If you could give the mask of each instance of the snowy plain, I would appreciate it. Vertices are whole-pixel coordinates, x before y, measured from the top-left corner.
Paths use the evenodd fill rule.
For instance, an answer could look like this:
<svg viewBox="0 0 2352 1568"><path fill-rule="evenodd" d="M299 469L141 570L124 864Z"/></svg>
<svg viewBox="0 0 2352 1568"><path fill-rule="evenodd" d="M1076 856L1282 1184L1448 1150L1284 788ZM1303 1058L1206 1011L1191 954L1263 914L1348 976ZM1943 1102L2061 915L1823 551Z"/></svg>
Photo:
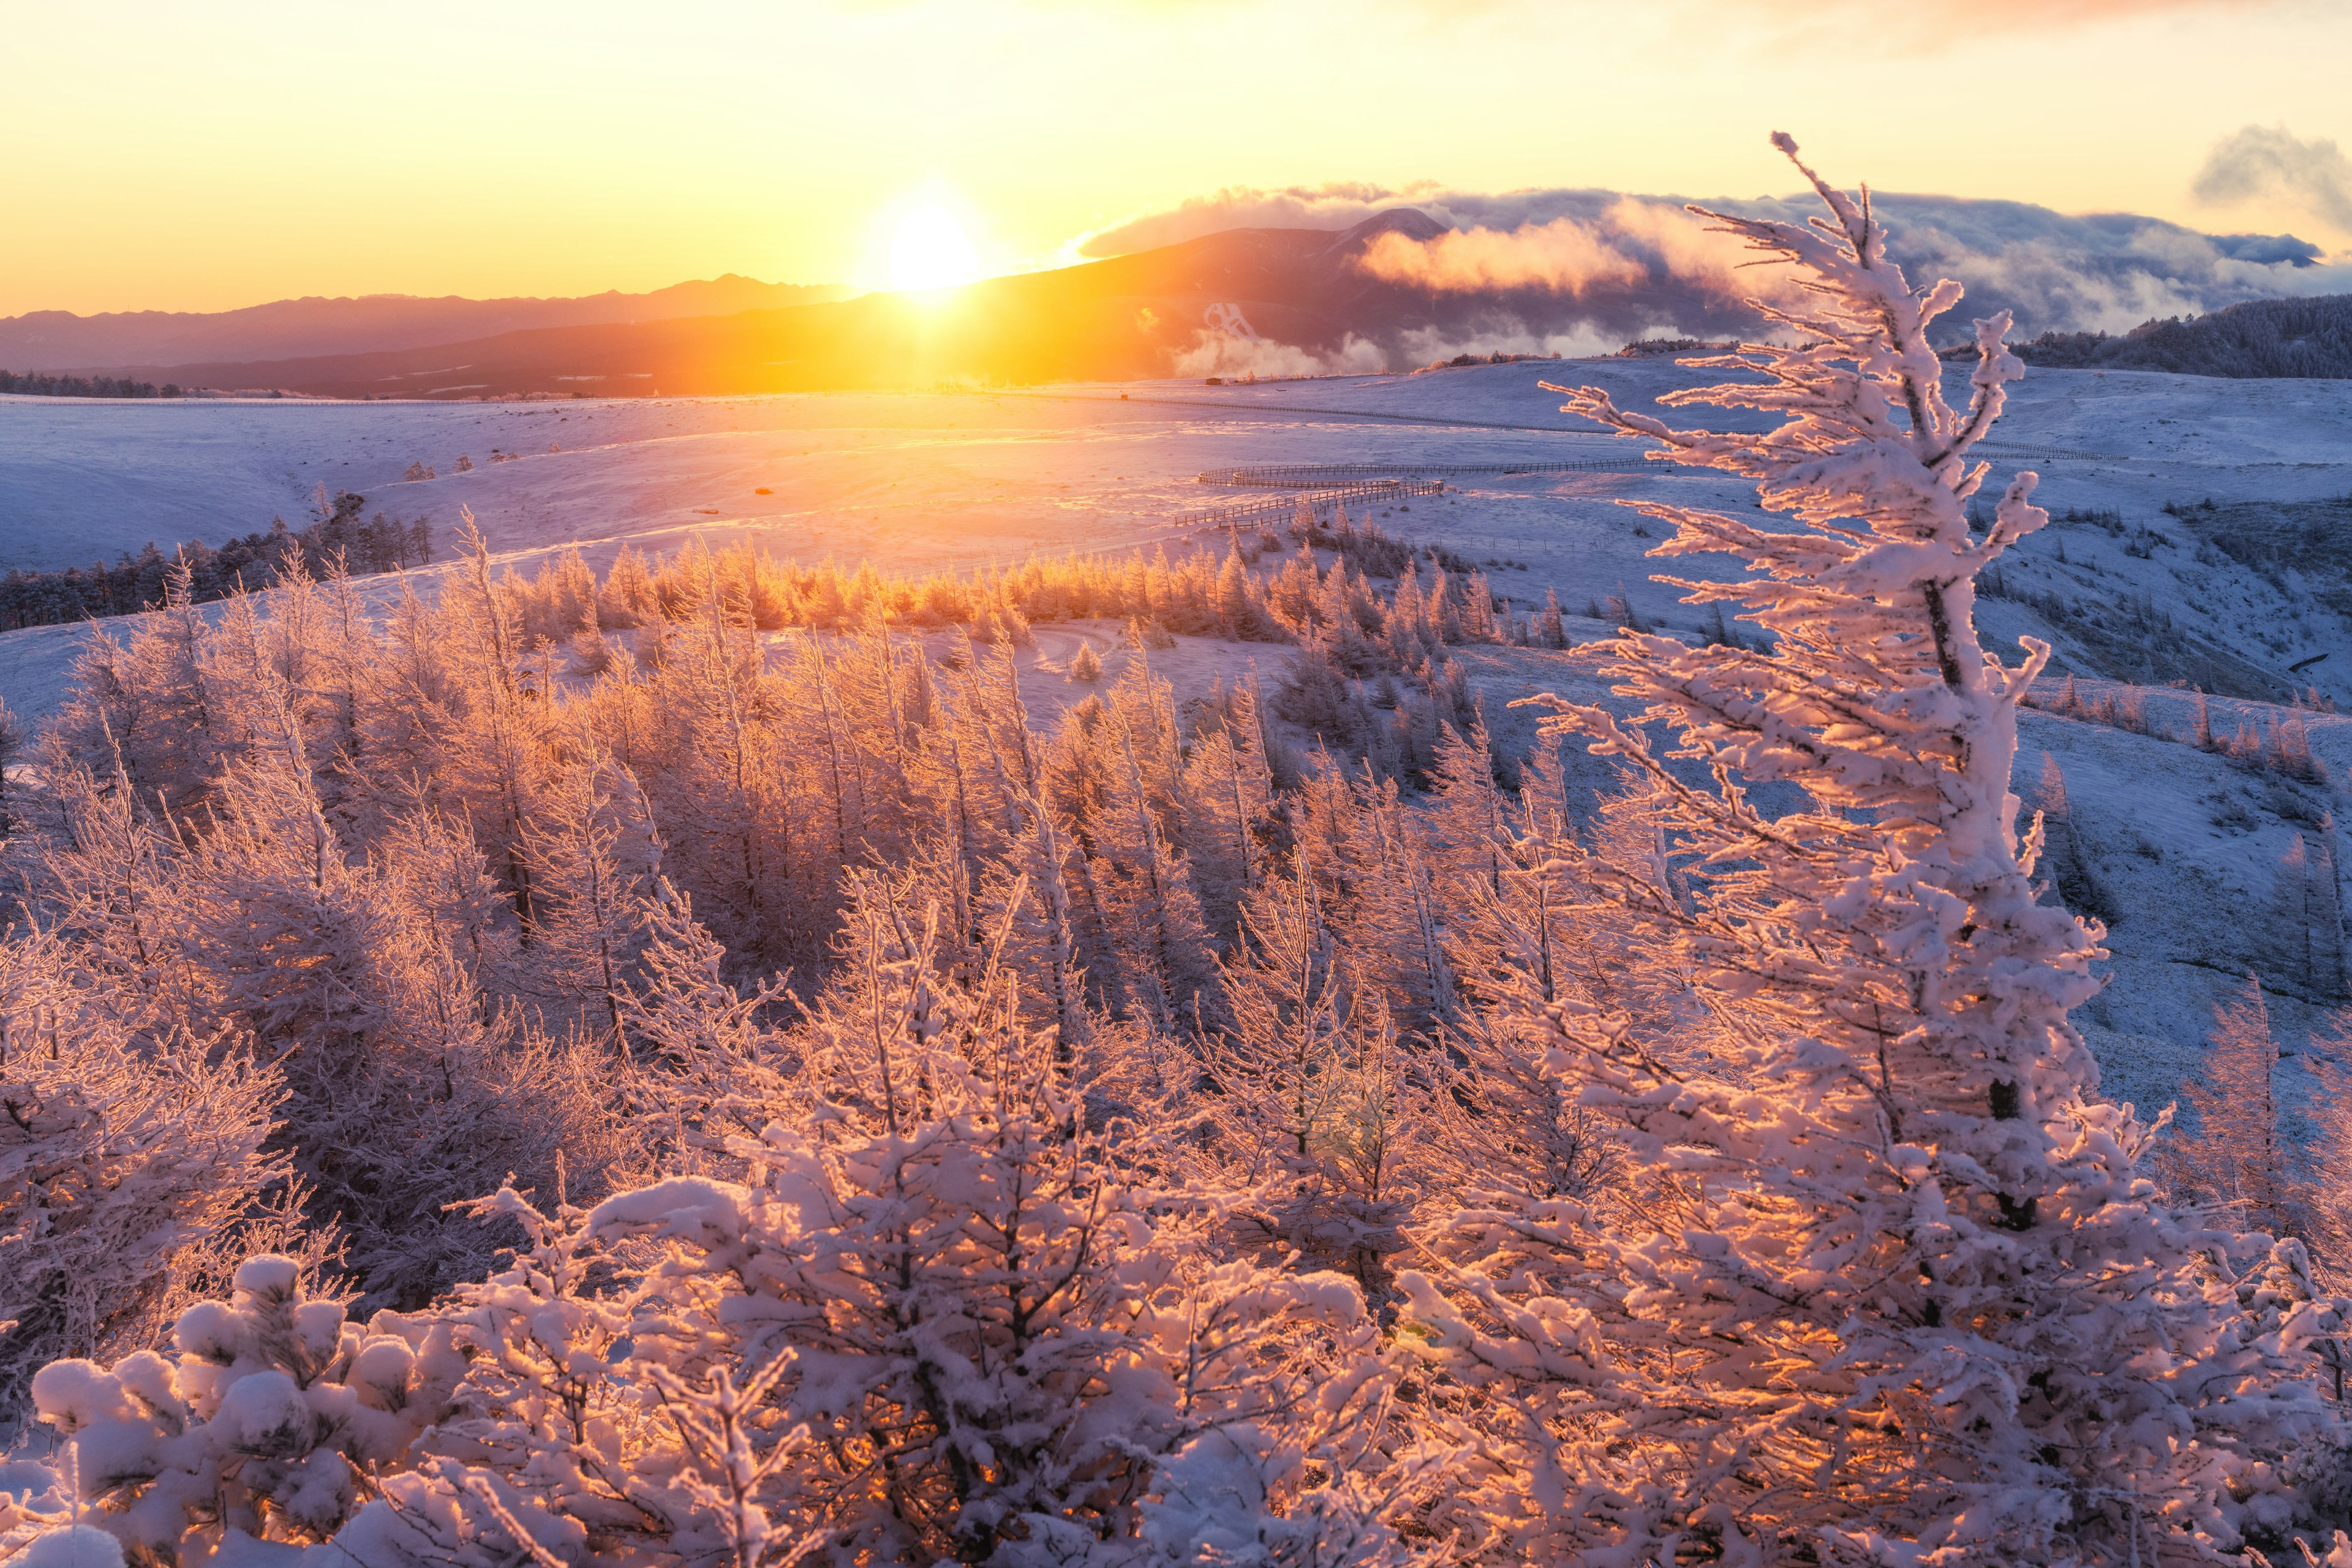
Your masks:
<svg viewBox="0 0 2352 1568"><path fill-rule="evenodd" d="M777 555L901 570L968 568L1042 552L1189 543L1182 510L1250 497L1195 482L1201 470L1264 463L1434 465L1625 458L1629 446L1581 429L1537 383L1600 384L1630 407L1715 376L1665 360L1544 362L1222 387L1181 381L983 392L505 404L0 400L0 567L49 568L193 537L215 542L283 519L299 527L316 485L363 494L367 510L429 518L445 552L466 509L500 558L521 570L575 542L600 570L625 540L649 551L751 538ZM1995 485L2030 467L2053 513L2106 514L2054 524L2004 570L2004 595L1979 600L1987 642L2013 658L2021 634L2053 640L2059 670L2157 689L2149 735L2047 711L2025 715L2017 784L2030 802L2051 757L2065 778L2074 845L2111 911L2109 992L2080 1015L2117 1097L2161 1106L2195 1066L2214 1003L2255 968L2270 982L2291 1076L2340 992L2294 986L2269 908L2285 854L2352 812L2352 717L2280 707L2292 689L2352 710L2352 382L2228 381L2148 374L2037 371L2021 383L1990 447ZM1695 635L1702 617L1650 578L1664 528L1616 503L1651 500L1753 513L1752 491L1719 475L1654 469L1452 478L1445 494L1370 510L1383 529L1471 556L1522 606L1556 589L1580 638L1603 636L1602 605L1620 594L1643 619ZM2186 673L2235 699L2212 703L2216 729L2304 723L2331 782L2292 784L2170 739L2189 724ZM1603 689L1574 660L1536 650L1469 648L1460 657L1497 723L1528 745L1532 727L1510 701L1543 688L1598 699ZM30 717L55 707L88 628L58 626L0 635L0 696ZM1186 695L1281 661L1281 648L1188 639L1153 662ZM1029 688L1042 716L1079 694L1062 672L1082 639L1119 668L1114 626L1041 627ZM1700 557L1672 563L1683 576L1724 574ZM2242 546L2248 530L2271 541L2269 558ZM440 477L401 483L413 462Z"/></svg>

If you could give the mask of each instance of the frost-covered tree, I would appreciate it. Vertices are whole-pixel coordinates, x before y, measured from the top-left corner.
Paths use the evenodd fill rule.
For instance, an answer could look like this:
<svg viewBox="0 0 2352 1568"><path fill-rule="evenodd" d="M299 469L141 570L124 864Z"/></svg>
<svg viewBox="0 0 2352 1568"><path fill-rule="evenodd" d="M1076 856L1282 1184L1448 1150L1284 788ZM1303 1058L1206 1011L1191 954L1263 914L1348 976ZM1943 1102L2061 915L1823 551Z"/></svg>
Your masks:
<svg viewBox="0 0 2352 1568"><path fill-rule="evenodd" d="M156 1321L180 1258L225 1236L288 1171L286 1157L264 1151L282 1090L278 1078L233 1034L194 1035L164 1020L139 994L80 964L71 945L53 931L16 931L0 945L0 1422L19 1415L27 1377L43 1363L62 1357L119 1353L160 1332L170 1313Z"/></svg>
<svg viewBox="0 0 2352 1568"><path fill-rule="evenodd" d="M2163 1163L2173 1173L2185 1199L2215 1205L2243 1227L2285 1236L2290 1230L2290 1176L2275 1087L2280 1055L2259 979L2250 974L2241 993L2217 1007L2200 1077L2184 1084L2182 1091L2198 1117L2194 1135L2169 1141Z"/></svg>
<svg viewBox="0 0 2352 1568"><path fill-rule="evenodd" d="M14 831L16 820L9 800L7 769L22 759L31 739L29 731L16 714L9 710L4 700L0 701L0 837Z"/></svg>
<svg viewBox="0 0 2352 1568"><path fill-rule="evenodd" d="M836 973L788 1037L765 1032L716 984L709 947L674 920L657 923L634 1037L676 1051L705 1019L678 1092L703 1098L662 1178L589 1207L567 1202L562 1173L534 1203L510 1189L469 1209L521 1233L515 1260L422 1314L379 1313L362 1330L280 1258L241 1268L235 1296L181 1315L176 1355L54 1363L35 1385L41 1411L79 1447L81 1489L123 1543L163 1563L263 1541L384 1565L676 1562L751 1568L823 1549L835 1563L1138 1565L1218 1561L1375 1564L1404 1555L1381 1516L1408 1474L1377 1447L1391 1369L1356 1286L1336 1274L1272 1270L1221 1255L1222 1196L1175 1178L1164 1137L1121 1148L1089 1122L1052 1032L1024 1025L1009 917L993 922L971 963L943 964L939 909L908 907L907 879L858 875Z"/></svg>
<svg viewBox="0 0 2352 1568"><path fill-rule="evenodd" d="M1348 838L1345 862L1351 895L1345 928L1355 952L1358 972L1373 981L1384 994L1398 1026L1428 1039L1457 1016L1454 978L1440 897L1423 835L1392 779L1359 787L1346 817Z"/></svg>
<svg viewBox="0 0 2352 1568"><path fill-rule="evenodd" d="M1419 1110L1385 1003L1345 954L1328 920L1324 892L1311 868L1297 861L1274 872L1243 904L1240 941L1222 967L1231 1020L1204 1041L1206 1076L1213 1091L1205 1106L1226 1181L1255 1194L1254 1222L1266 1236L1316 1261L1348 1268L1370 1286L1403 1242L1401 1226L1410 1207L1407 1163Z"/></svg>
<svg viewBox="0 0 2352 1568"><path fill-rule="evenodd" d="M542 809L525 828L524 848L536 871L537 944L532 957L539 990L585 1009L592 1025L618 1031L621 1002L642 947L661 849L640 786L629 771L606 758L593 758L567 771L550 784Z"/></svg>
<svg viewBox="0 0 2352 1568"><path fill-rule="evenodd" d="M2270 961L2278 966L2273 971L2305 995L2328 997L2341 994L2345 973L2345 946L2331 847L2332 832L2324 826L2315 836L2298 831L2275 869L2270 912Z"/></svg>
<svg viewBox="0 0 2352 1568"><path fill-rule="evenodd" d="M2104 921L2111 911L2110 904L2093 869L2057 756L2045 752L2032 800L2042 824L2042 847L2035 867L2067 908L2092 921Z"/></svg>
<svg viewBox="0 0 2352 1568"><path fill-rule="evenodd" d="M2323 1314L2310 1302L2252 1312L2210 1269L2259 1264L2165 1205L2137 1166L2149 1135L2126 1109L2098 1100L2096 1065L2065 1015L2094 994L2097 931L2033 899L2038 833L2017 832L2015 708L2048 650L2005 667L1981 647L1972 624L1975 574L2044 521L2029 474L2011 481L1981 540L1966 519L1986 466L1969 459L2022 368L2002 345L2005 317L1979 321L1968 405L1953 407L1926 329L1959 299L1951 282L1915 293L1891 261L1869 206L1804 171L1828 209L1809 226L1711 214L1718 228L1802 272L1804 306L1767 311L1784 338L1712 363L1748 374L1740 383L1668 395L1779 416L1758 434L1681 430L1582 388L1568 406L1675 458L1750 477L1783 527L1665 504L1640 508L1675 530L1659 554L1727 553L1749 570L1737 582L1684 584L1696 603L1732 602L1771 634L1770 651L1699 647L1631 627L1597 655L1635 719L1550 699L1557 719L1650 781L1671 852L1696 872L1688 910L1643 866L1593 868L1622 901L1679 928L1713 1031L1708 1051L1670 1063L1617 1020L1567 1001L1545 1008L1558 1068L1613 1118L1641 1166L1629 1201L1470 1216L1433 1236L1448 1268L1404 1278L1433 1358L1486 1391L1485 1458L1471 1477L1490 1551L1525 1562L1664 1561L1695 1550L1748 1562L1988 1563L2219 1559L2289 1514L2264 1465L2327 1423L2302 1376ZM1677 732L1673 767L1646 736L1651 724ZM1789 810L1763 805L1772 784L1803 792Z"/></svg>
<svg viewBox="0 0 2352 1568"><path fill-rule="evenodd" d="M1268 741L1254 693L1247 687L1213 692L1212 721L1197 727L1186 757L1179 801L1181 829L1192 881L1210 927L1221 939L1231 940L1242 900L1259 884L1267 870L1278 787L1273 773Z"/></svg>

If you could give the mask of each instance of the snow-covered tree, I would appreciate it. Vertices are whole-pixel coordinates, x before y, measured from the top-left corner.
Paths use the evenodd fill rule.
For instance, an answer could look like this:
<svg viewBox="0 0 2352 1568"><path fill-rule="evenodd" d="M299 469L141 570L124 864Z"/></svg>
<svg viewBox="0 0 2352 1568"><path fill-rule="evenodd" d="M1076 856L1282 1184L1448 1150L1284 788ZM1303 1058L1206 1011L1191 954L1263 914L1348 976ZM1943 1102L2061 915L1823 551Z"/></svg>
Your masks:
<svg viewBox="0 0 2352 1568"><path fill-rule="evenodd" d="M1318 876L1296 861L1273 872L1244 903L1237 948L1221 965L1231 1021L1205 1041L1205 1069L1213 1092L1205 1106L1227 1182L1256 1194L1254 1223L1269 1237L1320 1263L1343 1267L1371 1285L1403 1243L1401 1226L1410 1206L1407 1166L1414 1123L1423 1121L1384 1001L1339 949Z"/></svg>
<svg viewBox="0 0 2352 1568"><path fill-rule="evenodd" d="M228 1233L288 1172L286 1157L264 1151L282 1090L278 1078L233 1034L194 1035L163 1019L143 996L80 964L72 945L54 931L14 931L0 950L0 1420L20 1414L26 1380L41 1364L61 1357L112 1354L141 1347L171 1320L165 1303L178 1262Z"/></svg>
<svg viewBox="0 0 2352 1568"><path fill-rule="evenodd" d="M418 1325L382 1312L365 1328L347 1321L343 1303L309 1291L296 1258L264 1255L239 1267L230 1300L201 1302L183 1312L172 1333L176 1358L144 1350L104 1368L85 1359L54 1362L36 1377L32 1390L41 1416L73 1442L81 1493L108 1509L95 1517L126 1546L161 1562L175 1562L190 1531L208 1528L220 1539L325 1540L347 1520L437 1407L428 1384L452 1376L459 1364Z"/></svg>
<svg viewBox="0 0 2352 1568"><path fill-rule="evenodd" d="M2290 1176L2275 1087L2280 1055L2259 979L2250 974L2241 993L2217 1007L2200 1076L2183 1084L2183 1093L2198 1117L2194 1134L2168 1141L2162 1163L2174 1174L2183 1200L2216 1205L2241 1226L2284 1236L2290 1231Z"/></svg>
<svg viewBox="0 0 2352 1568"><path fill-rule="evenodd" d="M2016 831L2015 708L2048 650L2005 667L1981 647L1972 624L1975 574L2044 521L2029 473L2011 481L1981 540L1966 519L1986 466L1969 459L2022 368L2001 344L2006 317L1979 321L1969 405L1952 407L1927 328L1959 300L1954 283L1915 293L1890 258L1870 206L1805 172L1828 209L1809 226L1710 214L1718 228L1803 271L1803 307L1765 310L1784 338L1714 362L1747 379L1666 396L1779 416L1758 434L1680 430L1585 387L1568 407L1685 461L1750 477L1784 527L1664 504L1640 508L1675 530L1659 554L1727 553L1749 568L1737 582L1684 584L1696 603L1732 602L1771 634L1770 651L1700 647L1632 627L1597 654L1635 719L1550 699L1557 719L1650 781L1671 851L1696 874L1688 910L1646 867L1599 865L1591 874L1629 905L1679 928L1714 1025L1707 1052L1670 1064L1616 1019L1569 1000L1545 1007L1556 1067L1615 1119L1639 1165L1627 1200L1466 1215L1432 1238L1449 1267L1404 1279L1433 1359L1486 1391L1485 1458L1470 1479L1491 1551L1520 1561L1669 1561L1687 1550L1743 1561L1847 1560L1934 1563L2219 1559L2289 1514L2264 1465L2327 1424L2302 1375L2324 1314L2309 1301L2256 1313L2209 1272L2231 1245L2166 1206L2137 1166L2150 1136L2126 1109L2098 1100L2096 1065L2065 1015L2094 994L2097 931L2033 899L2038 834ZM1803 792L1792 809L1767 810L1760 791L1778 783ZM1651 724L1676 731L1673 767L1646 737Z"/></svg>
<svg viewBox="0 0 2352 1568"><path fill-rule="evenodd" d="M1277 793L1262 715L1250 688L1214 692L1213 721L1197 728L1188 751L1179 798L1181 830L1193 884L1211 930L1229 942L1243 898L1258 885L1269 867L1269 847Z"/></svg>
<svg viewBox="0 0 2352 1568"><path fill-rule="evenodd" d="M1009 917L992 923L973 963L942 964L939 908L909 908L905 878L854 878L840 964L797 1030L775 1037L715 983L716 961L688 919L656 920L645 994L624 1020L700 1110L677 1121L669 1174L590 1207L567 1201L562 1172L532 1203L510 1189L468 1208L522 1235L514 1261L419 1315L377 1314L362 1331L283 1258L258 1258L237 1272L236 1297L181 1315L176 1356L52 1363L35 1386L42 1412L79 1447L82 1489L124 1543L163 1563L262 1540L388 1564L672 1561L752 1568L822 1549L835 1562L1137 1565L1222 1560L1372 1564L1403 1556L1382 1516L1409 1475L1375 1448L1391 1372L1356 1286L1335 1274L1271 1270L1220 1256L1225 1201L1167 1173L1182 1165L1155 1132L1126 1156L1087 1118L1053 1032L1024 1025Z"/></svg>
<svg viewBox="0 0 2352 1568"><path fill-rule="evenodd" d="M2042 824L2042 846L2035 867L2067 908L2092 921L2103 921L2112 910L2095 874L2074 811L2062 768L2054 753L2045 753L2031 801Z"/></svg>
<svg viewBox="0 0 2352 1568"><path fill-rule="evenodd" d="M608 758L593 758L558 776L547 790L543 808L525 828L524 851L536 870L537 942L533 956L538 988L585 1009L593 1025L618 1031L621 1002L642 947L661 848L635 775Z"/></svg>
<svg viewBox="0 0 2352 1568"><path fill-rule="evenodd" d="M2345 973L2345 945L2329 828L2324 826L2317 835L2297 832L2276 868L2271 903L2269 961L2278 966L2272 972L2305 996L2331 997L2342 994Z"/></svg>

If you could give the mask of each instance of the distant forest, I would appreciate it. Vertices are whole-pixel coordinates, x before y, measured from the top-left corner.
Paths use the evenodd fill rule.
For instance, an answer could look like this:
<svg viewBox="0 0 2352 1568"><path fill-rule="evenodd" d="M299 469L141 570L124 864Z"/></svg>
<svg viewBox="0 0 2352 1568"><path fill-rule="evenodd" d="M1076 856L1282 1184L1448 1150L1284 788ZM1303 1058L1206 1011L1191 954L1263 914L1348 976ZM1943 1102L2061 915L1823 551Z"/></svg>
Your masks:
<svg viewBox="0 0 2352 1568"><path fill-rule="evenodd" d="M2232 378L2352 378L2352 295L2246 301L2198 317L2152 320L2117 337L2103 332L2048 332L2013 349L2028 364L2054 368L2135 369Z"/></svg>
<svg viewBox="0 0 2352 1568"><path fill-rule="evenodd" d="M194 539L167 550L152 542L135 555L124 551L111 567L103 563L47 572L10 569L0 580L0 629L15 629L136 613L164 602L166 574L177 559L189 566L191 597L196 602L212 602L240 591L270 586L298 550L314 571L340 566L352 574L375 573L429 563L433 558L432 528L425 516L404 522L380 510L362 521L363 497L346 490L328 500L322 490L314 506L319 521L298 531L274 517L268 529L230 540L217 549Z"/></svg>
<svg viewBox="0 0 2352 1568"><path fill-rule="evenodd" d="M177 383L154 384L104 376L54 375L37 372L15 373L0 368L0 394L16 394L31 395L105 398L136 398L179 397L184 390Z"/></svg>

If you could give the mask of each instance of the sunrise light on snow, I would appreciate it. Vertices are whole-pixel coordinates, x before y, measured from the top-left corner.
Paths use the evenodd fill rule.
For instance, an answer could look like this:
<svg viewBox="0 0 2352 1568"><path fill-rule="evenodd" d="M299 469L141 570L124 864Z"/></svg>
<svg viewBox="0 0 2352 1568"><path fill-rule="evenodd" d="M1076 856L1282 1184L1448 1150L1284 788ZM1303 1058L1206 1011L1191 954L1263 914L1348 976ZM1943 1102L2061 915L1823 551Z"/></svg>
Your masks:
<svg viewBox="0 0 2352 1568"><path fill-rule="evenodd" d="M0 5L0 1568L2352 1568L2352 9L2312 0L696 0Z"/></svg>

